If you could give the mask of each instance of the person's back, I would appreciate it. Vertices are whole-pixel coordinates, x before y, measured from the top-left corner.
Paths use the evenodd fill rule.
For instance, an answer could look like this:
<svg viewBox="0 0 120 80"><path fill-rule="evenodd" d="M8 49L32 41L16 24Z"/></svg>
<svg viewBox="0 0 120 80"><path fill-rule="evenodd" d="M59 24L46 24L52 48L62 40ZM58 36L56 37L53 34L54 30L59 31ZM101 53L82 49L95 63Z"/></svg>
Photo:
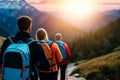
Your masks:
<svg viewBox="0 0 120 80"><path fill-rule="evenodd" d="M63 42L62 39L62 34L61 33L57 33L55 36L55 41L59 47L60 50L63 57L63 58L62 62L58 64L59 68L60 68L60 72L61 76L60 75L60 80L65 80L65 75L68 61L69 60L71 55L69 47L68 47L67 43Z"/></svg>
<svg viewBox="0 0 120 80"><path fill-rule="evenodd" d="M61 52L63 59L61 63L65 62L67 59L66 50L65 46L66 48L66 43L60 40L56 40L55 42L58 46Z"/></svg>
<svg viewBox="0 0 120 80"><path fill-rule="evenodd" d="M47 56L47 54L52 54L51 55L52 60L53 64L51 66L51 70L45 71L40 69L39 71L40 75L40 80L57 80L58 68L57 62L58 63L60 63L62 60L62 56L58 47L57 44L52 41L48 40L48 36L46 30L42 28L41 28L37 30L36 35L36 39L42 44L47 44L48 45L51 52L51 53L50 52L48 53L47 52L48 51L44 51L46 52L46 56ZM43 49L46 50L45 48ZM48 59L49 61L49 58Z"/></svg>
<svg viewBox="0 0 120 80"><path fill-rule="evenodd" d="M31 78L31 80L37 80L37 74L36 67L35 69L37 63L39 62L41 65L40 67L44 69L49 69L50 66L48 61L47 60L45 56L44 51L40 44L35 41L34 41L28 45L30 52L30 66L32 69L31 71L34 73L30 76ZM19 17L17 22L18 26L18 27L20 31L18 32L17 33L14 37L10 37L11 39L14 43L18 43L18 41L22 41L26 43L29 39L30 41L33 40L29 34L32 29L32 19L30 17L26 16L22 16L20 17ZM0 62L0 64L3 64L3 56L5 52L7 47L11 44L11 41L7 38L4 42L1 49ZM6 80L8 79L3 79ZM15 61L17 61L16 59Z"/></svg>

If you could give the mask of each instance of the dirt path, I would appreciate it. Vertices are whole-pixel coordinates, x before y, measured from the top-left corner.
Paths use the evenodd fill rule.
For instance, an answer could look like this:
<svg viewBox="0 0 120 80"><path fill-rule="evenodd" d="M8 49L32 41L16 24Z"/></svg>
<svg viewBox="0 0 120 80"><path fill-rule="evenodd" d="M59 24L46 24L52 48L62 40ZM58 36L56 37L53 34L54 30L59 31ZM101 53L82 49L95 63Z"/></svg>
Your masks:
<svg viewBox="0 0 120 80"><path fill-rule="evenodd" d="M69 75L76 66L74 66L74 63L69 63L67 67L66 76L66 80L87 80L81 77L79 78L77 78L73 76L69 76ZM61 80L59 79L60 75L61 74L58 74L58 80ZM77 74L76 73L76 75L77 75Z"/></svg>

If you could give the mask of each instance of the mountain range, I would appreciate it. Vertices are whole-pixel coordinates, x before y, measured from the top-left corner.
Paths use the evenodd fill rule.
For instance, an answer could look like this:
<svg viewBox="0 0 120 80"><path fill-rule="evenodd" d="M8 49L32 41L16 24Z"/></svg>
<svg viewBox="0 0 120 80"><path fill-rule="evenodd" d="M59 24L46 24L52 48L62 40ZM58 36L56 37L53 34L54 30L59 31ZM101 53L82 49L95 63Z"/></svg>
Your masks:
<svg viewBox="0 0 120 80"><path fill-rule="evenodd" d="M60 14L58 13L60 12L56 12L55 14L56 17L63 20L64 21L70 23L70 24L80 28L82 28L80 29L87 32L92 30L92 31L101 28L99 27L103 27L108 24L110 23L108 22L111 22L115 20L120 17L120 10L108 10L110 11L101 12L97 13L97 12L92 15L91 14L88 18L84 18L86 19L80 17L79 19L79 16L76 20L75 18L73 21L71 17L68 21L68 18L66 21L64 14ZM61 15L59 16L57 15L57 17L56 14L57 14Z"/></svg>
<svg viewBox="0 0 120 80"><path fill-rule="evenodd" d="M0 36L9 37L7 36L15 35L15 34L18 30L16 26L17 26L16 22L18 17L23 15L27 15L31 17L33 20L33 29L31 33L31 36L34 37L35 35L36 30L41 27L45 28L47 30L50 37L52 39L54 38L54 34L58 32L62 33L63 35L64 33L64 39L67 40L67 39L72 40L77 36L81 34L84 34L86 31L79 28L79 26L78 27L74 27L76 26L71 24L70 23L63 20L54 15L56 12L52 13L54 14L51 13L38 10L29 4L24 0L13 1L9 1L5 0L6 1L0 1L0 6L1 4L0 9ZM114 20L120 17L119 12L120 14L120 10L110 10L112 11L108 11L101 13L98 15L93 16L93 17L98 19L98 21L94 20L93 21L93 22L89 24L89 23L83 26L83 25L81 26L85 27L89 25L89 27L91 27L95 26L97 28L105 25L109 23L109 22ZM80 25L82 24L78 24Z"/></svg>
<svg viewBox="0 0 120 80"><path fill-rule="evenodd" d="M0 6L0 17L1 15L0 20L0 35L6 37L13 35L15 35L15 34L18 30L16 26L17 26L16 22L18 17L24 15L30 16L32 18L33 22L33 29L31 33L31 36L34 37L35 35L36 30L41 27L44 27L48 32L48 33L52 39L54 37L55 33L59 32L63 34L64 34L65 39L70 38L71 41L73 38L74 37L78 34L82 33L82 30L79 29L74 27L74 26L67 23L51 15L51 13L47 12L40 11L33 7L25 1L19 0L21 1L1 1L0 4L3 6ZM73 37L70 37L71 36Z"/></svg>
<svg viewBox="0 0 120 80"><path fill-rule="evenodd" d="M0 1L0 6L1 4L0 9L0 17L1 15L0 20L0 31L3 31L1 32L0 33L0 35L3 36L8 37L6 36L14 35L18 30L16 26L17 26L16 21L17 23L17 18L22 15L27 15L31 17L32 19L36 18L34 17L40 13L40 12L31 6L23 0L17 1L9 1L5 0L7 1Z"/></svg>

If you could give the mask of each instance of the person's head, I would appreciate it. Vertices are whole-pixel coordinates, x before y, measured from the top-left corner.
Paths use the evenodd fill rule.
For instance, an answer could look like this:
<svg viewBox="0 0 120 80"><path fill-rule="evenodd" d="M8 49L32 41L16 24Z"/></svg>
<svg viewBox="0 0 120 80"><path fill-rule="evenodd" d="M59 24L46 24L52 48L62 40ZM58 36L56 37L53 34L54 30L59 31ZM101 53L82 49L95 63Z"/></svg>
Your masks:
<svg viewBox="0 0 120 80"><path fill-rule="evenodd" d="M20 16L17 20L17 24L20 31L30 32L32 29L32 19L30 17L26 16Z"/></svg>
<svg viewBox="0 0 120 80"><path fill-rule="evenodd" d="M48 36L47 31L43 28L39 28L36 32L36 40L48 40Z"/></svg>
<svg viewBox="0 0 120 80"><path fill-rule="evenodd" d="M57 33L56 35L55 33L55 40L62 40L62 34L61 33Z"/></svg>

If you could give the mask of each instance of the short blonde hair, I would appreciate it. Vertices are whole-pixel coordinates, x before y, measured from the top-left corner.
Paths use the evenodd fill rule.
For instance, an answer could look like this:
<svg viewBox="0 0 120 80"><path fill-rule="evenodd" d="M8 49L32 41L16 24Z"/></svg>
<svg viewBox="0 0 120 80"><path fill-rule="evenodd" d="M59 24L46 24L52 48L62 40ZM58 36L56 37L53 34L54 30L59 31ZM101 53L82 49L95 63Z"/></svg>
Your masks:
<svg viewBox="0 0 120 80"><path fill-rule="evenodd" d="M57 40L62 40L62 34L60 33L56 33L55 38Z"/></svg>
<svg viewBox="0 0 120 80"><path fill-rule="evenodd" d="M43 28L39 28L36 32L36 40L49 40L48 37L47 31Z"/></svg>

